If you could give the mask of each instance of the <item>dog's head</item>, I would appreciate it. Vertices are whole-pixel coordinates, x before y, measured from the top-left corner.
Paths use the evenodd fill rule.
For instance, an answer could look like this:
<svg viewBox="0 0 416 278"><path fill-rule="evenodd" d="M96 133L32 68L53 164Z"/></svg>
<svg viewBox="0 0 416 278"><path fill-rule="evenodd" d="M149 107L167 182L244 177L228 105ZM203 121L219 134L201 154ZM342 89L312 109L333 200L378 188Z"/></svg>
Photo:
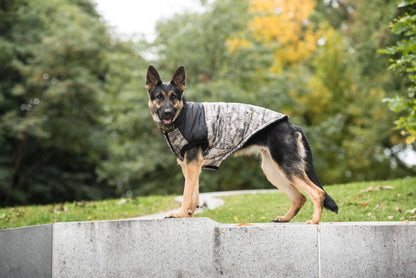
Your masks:
<svg viewBox="0 0 416 278"><path fill-rule="evenodd" d="M147 71L146 80L146 89L148 90L149 100L149 105L152 115L154 121L163 129L170 127L179 115L183 107L183 94L185 87L185 68L182 66L177 69L170 82L162 82L157 71L153 66L149 66Z"/></svg>

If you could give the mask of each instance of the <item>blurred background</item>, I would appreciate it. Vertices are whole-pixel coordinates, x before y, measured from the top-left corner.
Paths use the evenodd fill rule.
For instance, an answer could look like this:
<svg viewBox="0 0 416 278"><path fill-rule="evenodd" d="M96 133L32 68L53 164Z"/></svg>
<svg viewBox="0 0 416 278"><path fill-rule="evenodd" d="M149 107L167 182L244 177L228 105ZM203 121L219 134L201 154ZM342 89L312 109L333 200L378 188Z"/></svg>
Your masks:
<svg viewBox="0 0 416 278"><path fill-rule="evenodd" d="M144 87L147 65L152 64L157 68L163 80L168 81L178 65L185 65L187 72L186 99L194 101L222 101L250 103L288 114L294 123L304 128L311 144L318 176L324 184L336 184L354 181L390 179L416 175L415 140L416 136L415 101L416 42L414 29L415 1L362 0L188 0L176 1L0 0L0 206L48 203L77 200L89 200L159 194L181 194L184 185L181 170L150 115L147 92ZM256 157L227 159L218 172L203 171L200 181L200 192L242 189L272 188L263 175Z"/></svg>

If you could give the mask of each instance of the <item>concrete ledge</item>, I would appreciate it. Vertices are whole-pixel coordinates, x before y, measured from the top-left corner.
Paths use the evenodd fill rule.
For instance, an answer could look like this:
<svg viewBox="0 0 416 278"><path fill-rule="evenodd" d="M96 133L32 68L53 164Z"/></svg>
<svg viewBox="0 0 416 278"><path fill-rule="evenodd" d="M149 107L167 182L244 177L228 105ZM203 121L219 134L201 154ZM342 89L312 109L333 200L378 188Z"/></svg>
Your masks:
<svg viewBox="0 0 416 278"><path fill-rule="evenodd" d="M52 224L47 225L35 226L30 227L5 230L0 230L0 277L50 277L52 269Z"/></svg>
<svg viewBox="0 0 416 278"><path fill-rule="evenodd" d="M319 225L289 224L256 224L240 227L228 224L221 224L206 218L184 219L130 220L62 223L6 230L0 230L0 277L338 277L416 277L416 222L404 223L398 222L323 223Z"/></svg>
<svg viewBox="0 0 416 278"><path fill-rule="evenodd" d="M319 225L321 243L320 245L322 277L416 277L416 222L411 222L408 224L393 222L374 222L368 223L364 222L362 223L339 223Z"/></svg>
<svg viewBox="0 0 416 278"><path fill-rule="evenodd" d="M224 275L224 277L318 277L319 272L318 255L317 248L318 244L317 227L300 224L271 224L253 224L253 226L246 226L240 227L233 225L221 225L215 228L214 241L214 262L216 275Z"/></svg>
<svg viewBox="0 0 416 278"><path fill-rule="evenodd" d="M70 223L60 223L54 225L53 247L54 251L52 277L82 277L108 277L208 277L212 273L213 243L213 230L217 223L208 219L196 218L191 220L176 219L162 220L147 220L137 221L131 220Z"/></svg>

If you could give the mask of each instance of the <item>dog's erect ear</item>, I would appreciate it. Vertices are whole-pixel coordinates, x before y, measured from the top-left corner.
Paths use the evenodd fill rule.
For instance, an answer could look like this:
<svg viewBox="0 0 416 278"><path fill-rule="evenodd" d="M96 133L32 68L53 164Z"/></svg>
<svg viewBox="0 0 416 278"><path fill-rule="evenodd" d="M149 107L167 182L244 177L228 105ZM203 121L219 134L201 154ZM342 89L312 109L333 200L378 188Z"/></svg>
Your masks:
<svg viewBox="0 0 416 278"><path fill-rule="evenodd" d="M171 84L175 85L176 88L181 91L184 91L185 87L185 83L186 77L185 70L184 66L180 66L176 71L173 76L171 82Z"/></svg>
<svg viewBox="0 0 416 278"><path fill-rule="evenodd" d="M150 65L147 70L146 81L146 86L147 90L151 91L155 89L156 86L162 82L159 75L157 71L154 67Z"/></svg>

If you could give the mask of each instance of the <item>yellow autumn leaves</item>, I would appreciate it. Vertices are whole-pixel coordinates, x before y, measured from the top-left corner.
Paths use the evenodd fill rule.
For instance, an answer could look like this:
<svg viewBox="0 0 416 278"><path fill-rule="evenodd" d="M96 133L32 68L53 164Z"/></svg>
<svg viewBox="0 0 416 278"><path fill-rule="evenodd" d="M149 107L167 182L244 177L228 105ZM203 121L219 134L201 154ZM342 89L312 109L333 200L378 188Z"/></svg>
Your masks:
<svg viewBox="0 0 416 278"><path fill-rule="evenodd" d="M238 35L227 40L228 49L232 53L242 48L246 48L250 47L252 42L260 43L267 47L272 48L274 53L272 66L270 70L274 73L280 73L285 66L294 65L309 58L316 50L317 45L322 36L322 31L311 22L308 19L313 11L316 4L315 0L301 0L297 1L285 0L250 0L249 11L253 16L247 27L247 33L251 34L251 40L245 37Z"/></svg>

